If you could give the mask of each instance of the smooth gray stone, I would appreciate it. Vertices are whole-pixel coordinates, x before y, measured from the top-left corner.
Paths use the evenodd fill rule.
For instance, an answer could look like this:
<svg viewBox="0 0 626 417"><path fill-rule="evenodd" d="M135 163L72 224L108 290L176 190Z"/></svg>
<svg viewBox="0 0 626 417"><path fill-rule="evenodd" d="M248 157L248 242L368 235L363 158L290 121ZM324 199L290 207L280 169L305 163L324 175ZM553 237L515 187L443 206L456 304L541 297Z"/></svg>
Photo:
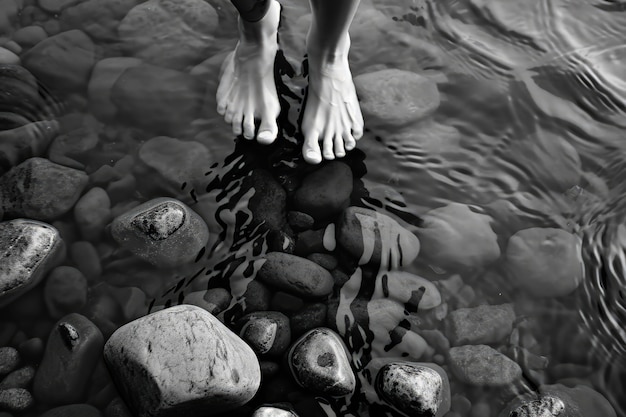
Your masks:
<svg viewBox="0 0 626 417"><path fill-rule="evenodd" d="M179 305L142 317L119 328L105 344L104 357L118 389L130 407L141 417L151 417L181 415L204 415L207 409L217 413L241 406L250 400L259 388L261 375L259 363L253 350L215 317L202 308L191 305Z"/></svg>

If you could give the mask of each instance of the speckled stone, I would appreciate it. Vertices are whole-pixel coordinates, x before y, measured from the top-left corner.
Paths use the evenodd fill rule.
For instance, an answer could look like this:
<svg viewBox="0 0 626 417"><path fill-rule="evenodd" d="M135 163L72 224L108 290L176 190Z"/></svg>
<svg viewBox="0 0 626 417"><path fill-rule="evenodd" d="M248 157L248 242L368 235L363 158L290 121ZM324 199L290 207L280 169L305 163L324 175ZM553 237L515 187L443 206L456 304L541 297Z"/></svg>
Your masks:
<svg viewBox="0 0 626 417"><path fill-rule="evenodd" d="M170 267L184 264L194 260L200 251L208 241L209 233L207 225L200 216L180 201L170 198L157 198L142 204L121 215L114 219L111 225L111 234L116 241L139 257L157 266Z"/></svg>
<svg viewBox="0 0 626 417"><path fill-rule="evenodd" d="M20 219L0 223L0 257L3 261L0 265L0 307L11 302L37 285L50 269L54 268L65 257L65 246L58 231L50 225L37 221Z"/></svg>
<svg viewBox="0 0 626 417"><path fill-rule="evenodd" d="M9 346L0 347L0 376L8 374L14 370L19 366L20 362L20 356L18 351L14 348Z"/></svg>
<svg viewBox="0 0 626 417"><path fill-rule="evenodd" d="M304 388L332 397L339 397L350 395L356 387L356 380L347 356L347 349L339 336L329 328L316 328L305 334L293 344L288 355L289 367L297 383Z"/></svg>
<svg viewBox="0 0 626 417"><path fill-rule="evenodd" d="M376 376L375 388L379 396L392 407L404 414L409 416L432 417L437 417L441 415L440 409L445 395L449 395L449 387L446 391L448 380L432 368L409 362L393 362L382 367Z"/></svg>
<svg viewBox="0 0 626 417"><path fill-rule="evenodd" d="M565 409L565 404L558 398L551 396L543 396L538 399L526 402L517 407L509 413L508 417L557 417L561 416Z"/></svg>
<svg viewBox="0 0 626 417"><path fill-rule="evenodd" d="M105 344L104 358L112 374L117 387L129 405L141 417L204 414L207 407L216 413L241 406L252 398L259 387L261 374L258 361L252 349L211 314L199 307L190 305L179 305L142 317L119 328Z"/></svg>
<svg viewBox="0 0 626 417"><path fill-rule="evenodd" d="M299 416L292 411L284 408L270 405L263 405L255 410L252 417L297 417Z"/></svg>
<svg viewBox="0 0 626 417"><path fill-rule="evenodd" d="M59 405L80 402L84 395L93 370L102 354L104 339L102 333L95 324L80 314L73 313L64 317L55 324L48 340L42 361L37 370L33 385L33 391L38 402L53 405Z"/></svg>
<svg viewBox="0 0 626 417"><path fill-rule="evenodd" d="M11 388L0 390L0 409L18 412L26 410L35 404L33 398L29 391L23 388Z"/></svg>
<svg viewBox="0 0 626 417"><path fill-rule="evenodd" d="M85 172L60 165L43 158L33 157L12 168L0 178L0 200L6 216L14 217L26 217L32 219L48 221L55 219L70 211L78 200L88 181L88 176Z"/></svg>
<svg viewBox="0 0 626 417"><path fill-rule="evenodd" d="M452 345L481 344L497 343L510 334L512 330L513 323L516 317L512 304L503 304L501 305L486 305L470 308L463 308L450 312L446 318L446 334Z"/></svg>
<svg viewBox="0 0 626 417"><path fill-rule="evenodd" d="M501 387L518 381L522 376L522 370L518 364L489 346L485 345L463 345L465 346L454 347L449 350L449 359L448 363L454 376L462 382L470 385L477 386Z"/></svg>

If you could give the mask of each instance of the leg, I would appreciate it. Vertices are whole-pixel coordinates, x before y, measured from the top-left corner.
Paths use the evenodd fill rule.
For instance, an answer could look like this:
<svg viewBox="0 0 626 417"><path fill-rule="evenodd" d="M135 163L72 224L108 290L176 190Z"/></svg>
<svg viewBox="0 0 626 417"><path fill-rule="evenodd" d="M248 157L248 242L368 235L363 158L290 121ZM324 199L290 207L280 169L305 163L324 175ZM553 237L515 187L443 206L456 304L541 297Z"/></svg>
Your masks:
<svg viewBox="0 0 626 417"><path fill-rule="evenodd" d="M234 135L242 135L247 139L253 139L255 135L255 119L259 119L260 123L257 138L260 143L269 144L275 140L278 132L276 120L281 110L274 80L274 59L278 49L277 34L280 15L280 6L277 0L231 0L240 13L239 24L239 40L235 49L225 60L217 92L218 113L225 117L226 122L231 123Z"/></svg>
<svg viewBox="0 0 626 417"><path fill-rule="evenodd" d="M344 156L346 150L353 149L363 133L363 119L359 105L348 62L348 55L350 43L348 30L358 6L360 0L310 0L313 13L313 21L307 37L307 49L309 68L309 90L302 121L302 129L305 139L303 154L305 160L311 163L319 163L323 159L331 159ZM320 141L323 147L320 151Z"/></svg>

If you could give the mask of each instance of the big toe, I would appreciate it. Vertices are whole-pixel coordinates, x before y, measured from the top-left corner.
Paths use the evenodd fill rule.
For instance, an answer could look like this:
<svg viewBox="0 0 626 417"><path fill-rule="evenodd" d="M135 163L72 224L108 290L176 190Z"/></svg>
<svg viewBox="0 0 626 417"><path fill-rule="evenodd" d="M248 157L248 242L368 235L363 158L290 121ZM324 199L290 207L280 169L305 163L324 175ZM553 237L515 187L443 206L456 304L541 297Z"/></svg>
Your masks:
<svg viewBox="0 0 626 417"><path fill-rule="evenodd" d="M263 119L259 127L259 130L257 136L257 141L262 144L270 144L274 142L278 134L278 127L275 119Z"/></svg>
<svg viewBox="0 0 626 417"><path fill-rule="evenodd" d="M318 140L319 140L319 134L312 134L309 138L305 138L305 142L302 151L305 161L311 164L319 164L322 160L322 156Z"/></svg>

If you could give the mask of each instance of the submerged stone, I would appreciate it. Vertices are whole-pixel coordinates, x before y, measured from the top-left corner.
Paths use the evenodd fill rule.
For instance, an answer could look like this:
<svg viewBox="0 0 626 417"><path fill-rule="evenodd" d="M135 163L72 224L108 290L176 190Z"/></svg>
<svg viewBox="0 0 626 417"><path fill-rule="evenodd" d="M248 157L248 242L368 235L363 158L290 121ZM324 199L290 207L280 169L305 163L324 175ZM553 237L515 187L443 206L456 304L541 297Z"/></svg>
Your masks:
<svg viewBox="0 0 626 417"><path fill-rule="evenodd" d="M259 364L252 349L211 314L197 306L181 305L159 311L131 322L119 328L107 342L104 351L104 358L113 375L116 385L128 403L140 417L150 417L174 415L203 415L208 410L217 413L241 406L252 398L259 387L261 374Z"/></svg>
<svg viewBox="0 0 626 417"><path fill-rule="evenodd" d="M440 106L440 95L436 83L427 77L413 72L397 69L385 69L378 71L360 75L354 78L355 85L360 101L360 105L365 117L369 123L395 128L410 124L430 115Z"/></svg>
<svg viewBox="0 0 626 417"><path fill-rule="evenodd" d="M510 238L507 247L504 268L513 285L524 289L534 296L539 297L555 297L567 295L576 289L582 281L584 272L581 249L582 243L579 237L564 230L553 228L532 228L519 231Z"/></svg>
<svg viewBox="0 0 626 417"><path fill-rule="evenodd" d="M36 286L50 270L60 263L65 255L65 246L57 230L48 224L31 220L18 219L0 223L0 257L2 261L0 265L0 306L6 305Z"/></svg>
<svg viewBox="0 0 626 417"><path fill-rule="evenodd" d="M476 212L469 206L463 204L451 203L446 206L431 210L423 216L423 224L416 232L422 244L422 255L429 261L446 269L460 270L478 268L490 264L499 258L500 254L497 237L490 224L491 220L489 216Z"/></svg>
<svg viewBox="0 0 626 417"><path fill-rule="evenodd" d="M111 234L116 241L139 257L155 265L169 267L184 264L194 260L207 242L209 234L207 226L200 216L180 201L170 198L157 198L142 204L121 215L114 219L111 225Z"/></svg>
<svg viewBox="0 0 626 417"><path fill-rule="evenodd" d="M305 334L292 345L288 355L289 367L297 383L304 388L325 395L333 397L340 397L352 394L356 386L356 380L347 356L347 349L339 336L331 330L326 328L316 328Z"/></svg>
<svg viewBox="0 0 626 417"><path fill-rule="evenodd" d="M60 405L80 402L84 396L92 373L102 354L104 339L102 334L98 327L88 319L80 314L73 313L64 317L56 323L48 339L43 359L37 370L33 385L33 391L37 401L45 404Z"/></svg>
<svg viewBox="0 0 626 417"><path fill-rule="evenodd" d="M383 269L396 269L409 264L416 258L420 249L420 242L415 235L403 227L390 217L372 210L353 206L344 210L338 222L336 233L337 243L358 260L359 265L369 264L378 265Z"/></svg>
<svg viewBox="0 0 626 417"><path fill-rule="evenodd" d="M376 377L375 388L379 396L391 406L407 416L434 417L440 416L447 411L441 410L446 394L448 404L450 392L447 379L430 367L422 366L418 363L406 362L394 362L381 367Z"/></svg>
<svg viewBox="0 0 626 417"><path fill-rule="evenodd" d="M310 215L317 220L325 219L337 214L350 205L350 197L353 187L353 176L350 167L341 161L330 161L325 164L304 178L300 187L295 193L294 197L294 205L296 209Z"/></svg>
<svg viewBox="0 0 626 417"><path fill-rule="evenodd" d="M469 308L463 308L450 312L446 318L446 334L452 345L479 344L498 343L512 332L513 326L516 317L512 304L505 304L501 305L486 305Z"/></svg>
<svg viewBox="0 0 626 417"><path fill-rule="evenodd" d="M53 220L70 211L78 200L88 181L88 177L85 172L59 165L42 158L35 157L29 159L14 167L0 178L0 199L6 217L25 217L40 220Z"/></svg>
<svg viewBox="0 0 626 417"><path fill-rule="evenodd" d="M485 345L463 345L465 346L454 347L449 350L449 365L454 376L464 383L475 386L502 387L517 382L522 376L522 371L518 364L489 346Z"/></svg>
<svg viewBox="0 0 626 417"><path fill-rule="evenodd" d="M285 253L277 252L271 252L266 255L266 259L258 273L257 277L265 283L302 297L313 298L324 297L331 293L334 283L332 276L328 271L317 264L307 259Z"/></svg>

